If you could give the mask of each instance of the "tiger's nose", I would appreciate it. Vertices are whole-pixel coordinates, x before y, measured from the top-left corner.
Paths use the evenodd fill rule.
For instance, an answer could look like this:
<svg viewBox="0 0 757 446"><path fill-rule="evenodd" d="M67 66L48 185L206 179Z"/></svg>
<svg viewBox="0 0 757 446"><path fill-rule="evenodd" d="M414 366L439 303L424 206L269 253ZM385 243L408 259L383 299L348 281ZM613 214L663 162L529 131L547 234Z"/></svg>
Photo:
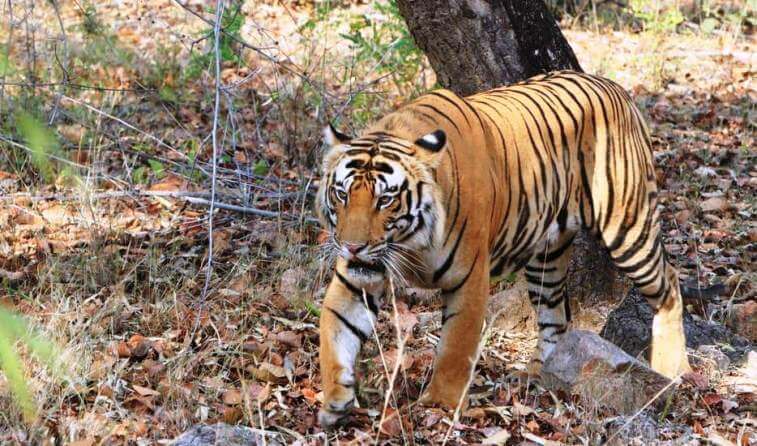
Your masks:
<svg viewBox="0 0 757 446"><path fill-rule="evenodd" d="M353 243L346 242L348 243L344 243L344 247L350 254L355 255L365 246L365 244Z"/></svg>

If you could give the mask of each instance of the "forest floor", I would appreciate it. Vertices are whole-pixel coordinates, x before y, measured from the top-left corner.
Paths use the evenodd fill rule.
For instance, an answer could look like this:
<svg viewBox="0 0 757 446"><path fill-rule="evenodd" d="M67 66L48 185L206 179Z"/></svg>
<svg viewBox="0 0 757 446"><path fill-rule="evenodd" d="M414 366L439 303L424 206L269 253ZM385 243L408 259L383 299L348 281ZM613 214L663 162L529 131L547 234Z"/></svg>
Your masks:
<svg viewBox="0 0 757 446"><path fill-rule="evenodd" d="M197 423L236 423L276 433L273 438L285 444L366 443L471 444L510 438L510 444L602 444L611 439L629 445L632 434L617 432L631 419L524 379L523 371L536 341L534 331L491 330L478 365L471 406L456 420L441 410L420 408L414 404L428 377L440 326L439 301L400 290L382 309L375 339L366 343L361 362L360 408L350 426L326 435L316 423L321 387L317 360L319 307L331 267L322 257L323 232L311 221L312 193L317 186L319 134L328 117L353 130L433 85L433 73L418 53L404 47L396 16L383 9L361 4L324 10L307 2L246 2L236 35L255 50L228 39L227 46L238 53L223 63L216 201L247 210L216 209L212 221L212 251L209 247L208 209L210 200L214 82L205 54L207 25L195 16L214 17L195 0L186 9L169 0L97 3L97 8L65 4L59 14L67 34L62 39L55 11L46 3L25 16L15 11L15 40L37 45L33 61L27 45L10 45L11 70L2 67L0 158L0 305L26 316L40 335L60 348L59 370L51 370L29 357L27 381L39 410L37 420L27 424L0 374L0 444L163 444ZM614 79L629 90L650 123L658 171L666 249L686 281L699 284L728 283L731 295L687 308L696 317L724 324L754 340L757 244L756 49L753 37L723 23L708 33L694 26L662 31L611 30L577 26L564 30L585 70ZM697 360L694 378L683 381L664 411L644 414L656 427L659 442L757 445L757 357L754 352L722 368ZM29 155L34 142L9 128L21 109L51 119L56 140L42 164ZM574 303L581 328L601 330L609 307L608 302ZM400 375L390 384L390 371L401 360ZM60 64L66 68L67 85L60 85ZM384 410L384 396L391 387L394 395ZM397 325L405 336L398 345Z"/></svg>

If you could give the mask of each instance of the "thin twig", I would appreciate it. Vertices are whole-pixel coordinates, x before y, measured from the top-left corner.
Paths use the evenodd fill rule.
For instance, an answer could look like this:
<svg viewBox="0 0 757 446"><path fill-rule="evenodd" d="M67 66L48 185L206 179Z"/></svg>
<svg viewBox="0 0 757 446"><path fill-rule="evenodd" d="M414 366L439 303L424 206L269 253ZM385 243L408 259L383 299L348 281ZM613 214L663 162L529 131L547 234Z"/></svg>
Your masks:
<svg viewBox="0 0 757 446"><path fill-rule="evenodd" d="M80 100L65 95L61 95L62 99L69 101L82 106L96 113L109 118L142 135L155 142L160 146L168 149L185 159L189 159L187 155L170 145L166 143L161 139L149 133L144 131L129 123L121 119Z"/></svg>
<svg viewBox="0 0 757 446"><path fill-rule="evenodd" d="M65 91L66 85L68 84L69 76L68 66L69 64L69 53L68 40L63 20L60 13L60 9L57 0L51 0L60 29L61 37L62 35L64 57L62 62L58 57L57 52L57 43L54 51L55 55L55 58L59 65L63 75L63 80L61 84L60 92L55 95L55 101L49 118L48 125L52 125L55 121L59 109L61 97Z"/></svg>
<svg viewBox="0 0 757 446"><path fill-rule="evenodd" d="M209 203L208 222L208 249L205 280L200 299L196 318L193 333L198 329L201 316L207 295L212 276L213 268L213 250L214 246L213 219L216 207L216 182L218 154L219 147L217 134L220 109L221 86L220 69L220 37L221 19L224 5L223 0L216 0L216 19L214 29L215 85L215 92L213 118L212 131L211 129L212 153L211 194Z"/></svg>
<svg viewBox="0 0 757 446"><path fill-rule="evenodd" d="M673 379L665 386L661 389L632 416L628 419L624 425L610 436L605 444L612 444L612 440L629 426L633 421L636 418L672 386L678 383L680 379L681 375L680 374Z"/></svg>
<svg viewBox="0 0 757 446"><path fill-rule="evenodd" d="M47 88L64 86L67 87L82 90L89 90L115 92L141 92L150 93L158 91L151 88L112 88L81 84L62 82L35 83L34 85L23 82L0 82L0 86L18 87L21 88Z"/></svg>

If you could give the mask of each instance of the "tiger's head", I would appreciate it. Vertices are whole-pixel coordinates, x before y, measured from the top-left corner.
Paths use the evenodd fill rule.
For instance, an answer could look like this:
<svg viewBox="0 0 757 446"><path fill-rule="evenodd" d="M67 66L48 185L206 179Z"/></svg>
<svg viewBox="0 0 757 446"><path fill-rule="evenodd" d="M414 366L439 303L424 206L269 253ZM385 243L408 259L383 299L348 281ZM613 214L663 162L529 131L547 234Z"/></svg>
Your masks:
<svg viewBox="0 0 757 446"><path fill-rule="evenodd" d="M349 274L369 279L386 273L400 280L409 273L418 276L424 272L418 251L432 244L444 226L444 209L434 173L441 160L446 141L446 134L440 129L410 140L382 132L369 132L358 138L350 138L329 126L323 131L326 147L322 167L322 179L317 197L317 212L323 226L331 231L333 249L346 261Z"/></svg>

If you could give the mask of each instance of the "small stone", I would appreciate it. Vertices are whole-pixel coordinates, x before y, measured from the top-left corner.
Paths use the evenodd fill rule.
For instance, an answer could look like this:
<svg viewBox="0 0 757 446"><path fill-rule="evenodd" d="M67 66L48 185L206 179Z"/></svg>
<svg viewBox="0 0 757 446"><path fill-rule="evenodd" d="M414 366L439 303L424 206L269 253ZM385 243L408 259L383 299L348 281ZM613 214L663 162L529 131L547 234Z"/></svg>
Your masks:
<svg viewBox="0 0 757 446"><path fill-rule="evenodd" d="M701 166L695 170L695 174L696 174L701 177L713 177L717 176L717 173L713 168L705 166Z"/></svg>
<svg viewBox="0 0 757 446"><path fill-rule="evenodd" d="M625 414L637 411L662 391L655 401L664 403L667 393L673 389L669 379L659 374L598 335L588 331L577 330L570 331L559 340L553 351L547 358L541 371L543 384L547 387L579 395L585 403L596 407L607 406Z"/></svg>
<svg viewBox="0 0 757 446"><path fill-rule="evenodd" d="M279 290L282 295L287 299L291 301L296 299L303 291L305 289L303 283L305 281L306 275L305 271L301 268L289 268L281 276Z"/></svg>
<svg viewBox="0 0 757 446"><path fill-rule="evenodd" d="M536 319L535 311L529 300L527 289L524 281L519 280L510 288L500 292L492 296L489 301L488 310L489 315L497 317L492 321L493 327L507 331L531 331L535 329Z"/></svg>
<svg viewBox="0 0 757 446"><path fill-rule="evenodd" d="M635 417L622 416L613 418L606 423L608 438L612 439L607 444L612 446L629 445L637 444L642 445L649 444L657 439L657 431L658 427L656 421L647 414L643 413Z"/></svg>
<svg viewBox="0 0 757 446"><path fill-rule="evenodd" d="M726 210L728 206L727 200L723 197L713 197L708 199L701 203L701 208L703 212L718 212Z"/></svg>
<svg viewBox="0 0 757 446"><path fill-rule="evenodd" d="M733 305L727 319L726 324L730 328L735 332L746 338L752 342L757 342L757 301L746 301L748 302Z"/></svg>
<svg viewBox="0 0 757 446"><path fill-rule="evenodd" d="M697 351L704 361L716 366L719 370L726 370L730 366L731 362L729 358L715 345L700 345L697 349Z"/></svg>
<svg viewBox="0 0 757 446"><path fill-rule="evenodd" d="M261 430L256 430L243 426L233 426L222 423L218 423L213 425L195 425L168 444L172 446L210 446L214 445L237 446L254 446L266 444L270 446L279 446L283 444L277 437L280 435L274 432L263 434Z"/></svg>

